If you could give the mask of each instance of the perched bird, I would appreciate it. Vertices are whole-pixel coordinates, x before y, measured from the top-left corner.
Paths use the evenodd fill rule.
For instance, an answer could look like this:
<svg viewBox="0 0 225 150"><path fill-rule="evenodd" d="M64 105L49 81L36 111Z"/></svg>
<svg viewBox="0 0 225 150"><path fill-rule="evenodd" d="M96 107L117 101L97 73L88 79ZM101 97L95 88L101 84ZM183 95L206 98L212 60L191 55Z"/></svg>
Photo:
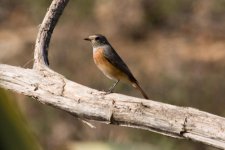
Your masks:
<svg viewBox="0 0 225 150"><path fill-rule="evenodd" d="M138 89L141 93L145 99L149 99L148 98L147 94L143 91L138 82L135 78L131 72L128 67L121 58L110 44L106 38L106 37L100 34L94 34L96 35L92 35L87 38L83 39L91 42L93 49L93 57L94 61L97 66L103 73L105 75L109 78L116 81L113 85L107 92L107 93L111 93L115 87L119 82L121 80L132 84L132 86Z"/></svg>

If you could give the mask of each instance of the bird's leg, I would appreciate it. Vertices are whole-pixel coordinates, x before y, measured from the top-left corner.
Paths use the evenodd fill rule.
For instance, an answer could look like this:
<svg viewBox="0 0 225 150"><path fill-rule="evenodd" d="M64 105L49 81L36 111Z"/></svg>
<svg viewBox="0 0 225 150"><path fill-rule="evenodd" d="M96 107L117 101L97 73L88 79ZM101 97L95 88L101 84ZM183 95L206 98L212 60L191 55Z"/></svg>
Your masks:
<svg viewBox="0 0 225 150"><path fill-rule="evenodd" d="M113 86L109 88L109 90L105 93L109 94L112 93L112 92L117 84L118 84L120 80L117 80L113 85Z"/></svg>

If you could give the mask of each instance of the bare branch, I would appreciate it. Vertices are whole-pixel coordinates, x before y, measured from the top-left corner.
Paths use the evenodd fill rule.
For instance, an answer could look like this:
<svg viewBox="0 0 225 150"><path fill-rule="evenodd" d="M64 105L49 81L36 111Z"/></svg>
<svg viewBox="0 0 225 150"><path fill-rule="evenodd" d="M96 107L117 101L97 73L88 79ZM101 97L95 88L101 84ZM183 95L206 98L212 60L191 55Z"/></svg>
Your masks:
<svg viewBox="0 0 225 150"><path fill-rule="evenodd" d="M49 65L48 54L48 49L52 33L58 21L58 20L67 4L69 0L53 0L46 14L40 27L36 41L35 47L34 58L35 59L34 64L34 68L37 69L38 69L38 65L40 68L40 65L44 66L45 65Z"/></svg>
<svg viewBox="0 0 225 150"><path fill-rule="evenodd" d="M105 95L101 92L95 90L65 79L62 75L45 72L46 77L38 71L5 65L0 65L0 86L7 89L15 91L15 92L30 96L44 104L50 105L70 113L75 116L82 118L103 122L104 123L137 128L157 132L169 136L197 141L220 148L225 148L225 119L221 117L191 108L185 108L148 100L140 99L119 94L113 94Z"/></svg>
<svg viewBox="0 0 225 150"><path fill-rule="evenodd" d="M50 105L70 113L76 117L98 121L104 123L130 127L142 129L155 132L172 137L184 139L189 139L211 145L218 148L225 149L225 118L221 117L191 108L187 108L175 106L158 102L131 97L119 94L112 94L106 95L103 93L68 80L63 76L55 72L47 67L48 63L47 54L51 35L56 24L68 0L53 0L53 1L44 19L40 28L36 42L34 60L35 58L34 69L27 69L6 65L0 64L0 86L24 95L30 96L44 104Z"/></svg>

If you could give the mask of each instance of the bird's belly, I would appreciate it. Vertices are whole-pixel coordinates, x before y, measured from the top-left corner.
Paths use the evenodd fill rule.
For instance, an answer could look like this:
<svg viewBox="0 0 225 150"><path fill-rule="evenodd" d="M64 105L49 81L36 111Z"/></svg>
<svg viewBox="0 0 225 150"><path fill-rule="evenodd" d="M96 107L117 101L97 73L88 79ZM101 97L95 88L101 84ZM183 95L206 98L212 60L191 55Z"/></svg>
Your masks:
<svg viewBox="0 0 225 150"><path fill-rule="evenodd" d="M118 69L107 60L102 53L102 52L103 51L99 50L95 52L93 56L94 60L94 61L97 66L104 74L105 75L109 78L113 80L126 80L128 79L127 75L122 72L122 71Z"/></svg>

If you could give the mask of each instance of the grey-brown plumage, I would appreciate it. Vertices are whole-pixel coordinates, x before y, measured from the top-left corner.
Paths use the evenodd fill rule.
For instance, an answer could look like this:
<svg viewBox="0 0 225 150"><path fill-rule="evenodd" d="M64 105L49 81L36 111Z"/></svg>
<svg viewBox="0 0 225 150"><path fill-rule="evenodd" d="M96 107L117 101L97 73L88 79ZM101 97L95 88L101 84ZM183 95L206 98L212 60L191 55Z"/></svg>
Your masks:
<svg viewBox="0 0 225 150"><path fill-rule="evenodd" d="M91 41L93 49L93 58L95 62L95 63L102 72L109 78L116 81L114 85L110 88L108 92L111 93L119 81L122 80L126 82L131 82L132 86L140 90L140 91L144 97L144 98L148 99L148 97L147 95L142 89L139 85L138 81L135 78L131 72L128 67L121 58L110 44L106 38L102 35L98 34L94 35L92 35L87 38L84 39L90 41Z"/></svg>

